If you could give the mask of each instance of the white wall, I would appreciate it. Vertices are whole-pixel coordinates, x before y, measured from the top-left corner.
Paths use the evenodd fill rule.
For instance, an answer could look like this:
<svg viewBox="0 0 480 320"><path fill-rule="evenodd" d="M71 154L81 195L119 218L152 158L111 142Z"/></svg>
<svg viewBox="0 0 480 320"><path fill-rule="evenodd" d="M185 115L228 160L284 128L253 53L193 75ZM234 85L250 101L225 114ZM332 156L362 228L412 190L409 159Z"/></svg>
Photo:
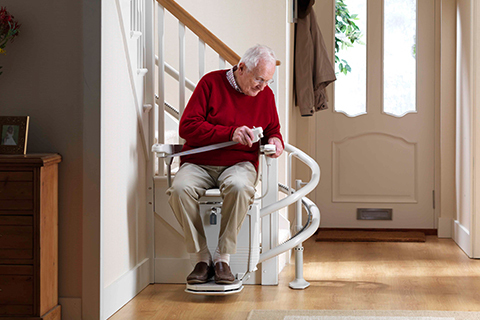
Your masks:
<svg viewBox="0 0 480 320"><path fill-rule="evenodd" d="M460 225L469 231L471 230L472 200L472 144L471 135L472 125L471 121L472 117L472 66L471 47L472 43L471 34L472 23L471 16L472 5L470 0L457 1L457 98L457 112L456 116L457 122L456 158L457 168L456 174L457 200L457 212L456 219Z"/></svg>
<svg viewBox="0 0 480 320"><path fill-rule="evenodd" d="M478 2L474 0L457 0L457 22L456 45L457 50L456 65L456 159L456 196L457 210L454 223L453 238L464 251L471 257L479 258L480 254L479 227L478 215L479 182L478 155L480 151L478 144L478 138L480 134L480 128L478 124L480 106L478 92L480 85L480 65L478 61L480 54L480 34L477 21L480 17L480 8Z"/></svg>
<svg viewBox="0 0 480 320"><path fill-rule="evenodd" d="M138 121L136 109L144 100L136 101L130 75L130 59L126 45L125 36L130 37L130 19L123 21L124 17L129 17L130 5L120 7L123 1L104 1L102 7L102 98L101 131L101 169L102 255L102 284L104 292L102 318L108 317L148 284L150 279L141 275L149 275L147 232L147 164L149 151L144 149L142 139L143 129L140 125L143 121ZM127 14L119 15L124 9ZM126 33L122 32L125 26ZM132 74L136 74L136 68ZM123 297L121 291L125 291Z"/></svg>
<svg viewBox="0 0 480 320"><path fill-rule="evenodd" d="M30 115L30 125L27 153L59 152L63 159L59 166L59 291L60 301L78 308L82 290L82 224L83 202L83 166L84 162L83 147L83 130L90 125L83 123L83 111L82 16L82 1L69 1L55 0L44 2L9 0L2 0L1 4L21 23L20 33L14 42L7 45L7 55L0 55L3 73L0 77L0 116Z"/></svg>

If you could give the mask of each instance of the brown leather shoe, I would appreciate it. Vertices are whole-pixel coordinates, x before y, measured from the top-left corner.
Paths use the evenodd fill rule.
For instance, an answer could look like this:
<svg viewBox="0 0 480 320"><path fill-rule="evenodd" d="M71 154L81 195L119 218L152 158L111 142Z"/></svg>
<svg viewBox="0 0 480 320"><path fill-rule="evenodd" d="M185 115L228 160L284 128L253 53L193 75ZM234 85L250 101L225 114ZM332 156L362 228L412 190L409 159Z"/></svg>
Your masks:
<svg viewBox="0 0 480 320"><path fill-rule="evenodd" d="M215 282L218 284L230 284L234 282L235 278L231 271L231 270L228 264L224 262L217 262L215 265Z"/></svg>
<svg viewBox="0 0 480 320"><path fill-rule="evenodd" d="M204 262L200 262L195 265L195 266L194 270L187 276L187 283L190 284L198 284L207 282L214 274L214 271L212 266Z"/></svg>

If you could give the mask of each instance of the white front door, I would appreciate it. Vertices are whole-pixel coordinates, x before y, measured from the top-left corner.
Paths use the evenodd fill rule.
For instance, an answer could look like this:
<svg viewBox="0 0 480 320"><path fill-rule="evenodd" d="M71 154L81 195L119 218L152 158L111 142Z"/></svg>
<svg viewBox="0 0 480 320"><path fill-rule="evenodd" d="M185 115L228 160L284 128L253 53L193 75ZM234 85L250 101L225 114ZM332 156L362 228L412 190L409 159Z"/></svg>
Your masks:
<svg viewBox="0 0 480 320"><path fill-rule="evenodd" d="M361 44L340 52L341 58L349 62L353 72L346 75L340 74L335 84L334 96L330 103L330 109L316 115L316 158L322 169L322 179L314 197L322 213L322 227L378 228L416 228L435 229L434 198L434 114L435 90L434 21L435 15L434 0L345 0L351 14L360 14L357 23L364 34Z"/></svg>

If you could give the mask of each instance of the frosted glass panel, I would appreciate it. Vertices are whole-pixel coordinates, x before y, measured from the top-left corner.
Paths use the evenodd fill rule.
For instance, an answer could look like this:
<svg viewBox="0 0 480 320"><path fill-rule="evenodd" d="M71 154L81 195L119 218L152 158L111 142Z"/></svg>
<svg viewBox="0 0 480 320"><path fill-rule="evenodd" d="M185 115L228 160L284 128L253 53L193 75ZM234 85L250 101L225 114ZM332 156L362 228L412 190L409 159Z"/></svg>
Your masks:
<svg viewBox="0 0 480 320"><path fill-rule="evenodd" d="M396 116L401 116L416 111L416 4L417 0L385 0L384 13L384 107L384 112Z"/></svg>
<svg viewBox="0 0 480 320"><path fill-rule="evenodd" d="M357 116L366 113L366 31L367 7L366 0L344 0L351 15L357 14L358 20L355 20L355 24L359 27L363 36L360 39L362 43L356 43L351 47L341 48L337 55L341 61L336 62L335 68L337 79L335 82L335 111L344 113L350 116ZM339 64L342 63L345 65L345 60L352 70L345 75L339 72ZM336 34L337 37L346 38L341 34Z"/></svg>

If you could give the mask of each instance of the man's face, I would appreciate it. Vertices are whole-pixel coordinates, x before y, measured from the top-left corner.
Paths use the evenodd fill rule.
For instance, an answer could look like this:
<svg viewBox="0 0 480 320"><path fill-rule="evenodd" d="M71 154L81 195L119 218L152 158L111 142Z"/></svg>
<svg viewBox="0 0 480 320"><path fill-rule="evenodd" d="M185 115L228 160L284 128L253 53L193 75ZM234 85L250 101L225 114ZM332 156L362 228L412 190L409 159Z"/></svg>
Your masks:
<svg viewBox="0 0 480 320"><path fill-rule="evenodd" d="M243 93L249 96L255 96L265 88L271 80L275 72L275 64L271 62L260 60L257 66L253 70L248 70L246 66L242 63L240 63L239 68L239 77L237 81Z"/></svg>

